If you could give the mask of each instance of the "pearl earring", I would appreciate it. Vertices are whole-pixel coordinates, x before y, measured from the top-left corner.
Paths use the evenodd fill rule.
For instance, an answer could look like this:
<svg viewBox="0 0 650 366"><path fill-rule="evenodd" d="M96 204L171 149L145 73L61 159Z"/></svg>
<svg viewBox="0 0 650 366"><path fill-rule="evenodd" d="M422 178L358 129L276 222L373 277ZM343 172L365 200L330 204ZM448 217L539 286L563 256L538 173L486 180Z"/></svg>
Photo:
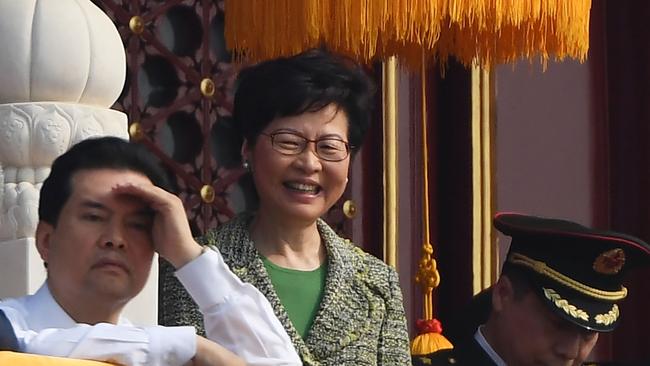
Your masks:
<svg viewBox="0 0 650 366"><path fill-rule="evenodd" d="M248 161L246 159L244 162L243 160L242 167L246 170L250 170L250 165Z"/></svg>

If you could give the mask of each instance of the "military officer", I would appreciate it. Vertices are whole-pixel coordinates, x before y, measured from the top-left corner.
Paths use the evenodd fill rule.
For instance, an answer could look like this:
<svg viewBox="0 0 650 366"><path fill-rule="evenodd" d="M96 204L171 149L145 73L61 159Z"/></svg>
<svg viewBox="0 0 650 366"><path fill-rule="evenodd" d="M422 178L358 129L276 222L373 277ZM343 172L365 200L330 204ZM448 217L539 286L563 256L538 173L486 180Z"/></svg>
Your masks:
<svg viewBox="0 0 650 366"><path fill-rule="evenodd" d="M493 366L514 365L518 366L537 365L581 365L595 346L599 333L612 331L618 323L620 314L618 303L626 297L628 291L622 284L625 272L635 267L646 266L650 263L650 246L641 240L624 234L594 230L569 221L529 216L511 213L496 214L494 225L498 230L512 238L510 247L500 278L481 298L486 299L489 307L487 318L483 323L457 340L454 349L439 351L427 356L413 356L413 365L452 365Z"/></svg>

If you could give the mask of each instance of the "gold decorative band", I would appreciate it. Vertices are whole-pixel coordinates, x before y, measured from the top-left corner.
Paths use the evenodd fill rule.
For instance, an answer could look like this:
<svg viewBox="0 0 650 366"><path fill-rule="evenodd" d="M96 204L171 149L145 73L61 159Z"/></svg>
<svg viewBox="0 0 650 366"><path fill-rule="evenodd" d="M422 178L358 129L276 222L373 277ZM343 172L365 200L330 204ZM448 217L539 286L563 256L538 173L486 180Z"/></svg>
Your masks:
<svg viewBox="0 0 650 366"><path fill-rule="evenodd" d="M508 259L509 262L527 267L540 274L550 278L559 283L565 286L592 298L609 301L615 301L624 299L627 295L627 289L621 285L621 290L615 291L607 291L594 288L577 281L549 267L543 262L535 260L518 253L511 253Z"/></svg>

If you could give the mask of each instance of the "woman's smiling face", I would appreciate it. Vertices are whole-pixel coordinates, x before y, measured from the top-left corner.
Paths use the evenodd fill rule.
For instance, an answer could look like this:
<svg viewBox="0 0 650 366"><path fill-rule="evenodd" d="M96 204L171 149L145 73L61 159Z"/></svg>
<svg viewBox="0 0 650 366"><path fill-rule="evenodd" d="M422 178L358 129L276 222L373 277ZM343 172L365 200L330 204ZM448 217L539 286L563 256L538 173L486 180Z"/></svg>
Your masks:
<svg viewBox="0 0 650 366"><path fill-rule="evenodd" d="M310 140L317 140L325 138L332 138L348 141L348 119L344 111L334 105L329 105L318 111L305 113L295 116L276 118L262 131L253 145L245 143L242 151L244 159L249 162L257 191L260 198L260 214L280 216L284 219L306 222L312 222L327 212L342 195L345 189L350 159L349 155L343 160L334 162L321 159L316 155L316 147L314 143L308 143L304 151L296 155L285 155L275 150L272 145L272 139L267 135L278 132L290 132Z"/></svg>

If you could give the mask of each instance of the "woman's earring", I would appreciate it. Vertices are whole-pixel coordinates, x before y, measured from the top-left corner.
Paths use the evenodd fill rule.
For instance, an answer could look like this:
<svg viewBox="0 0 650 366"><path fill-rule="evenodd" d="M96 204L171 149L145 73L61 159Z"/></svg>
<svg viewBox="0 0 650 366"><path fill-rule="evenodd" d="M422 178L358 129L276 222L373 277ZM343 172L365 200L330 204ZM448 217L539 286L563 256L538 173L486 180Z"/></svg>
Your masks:
<svg viewBox="0 0 650 366"><path fill-rule="evenodd" d="M242 164L242 166L245 170L249 171L250 169L250 165L248 161L249 160L244 160Z"/></svg>

